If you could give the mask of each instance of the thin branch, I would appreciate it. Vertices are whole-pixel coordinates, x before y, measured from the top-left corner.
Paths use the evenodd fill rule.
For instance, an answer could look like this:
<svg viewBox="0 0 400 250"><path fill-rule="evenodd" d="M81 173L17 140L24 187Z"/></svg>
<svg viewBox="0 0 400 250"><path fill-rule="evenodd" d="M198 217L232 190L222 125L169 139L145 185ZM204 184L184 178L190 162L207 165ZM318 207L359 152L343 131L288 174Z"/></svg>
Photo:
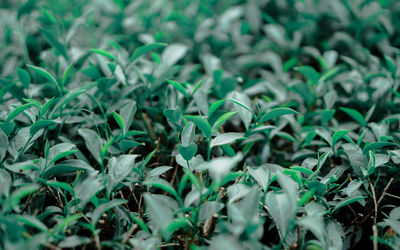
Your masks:
<svg viewBox="0 0 400 250"><path fill-rule="evenodd" d="M385 187L378 201L378 207L379 205L380 204L387 193L388 190L390 186L394 180L394 178L391 178L388 183Z"/></svg>
<svg viewBox="0 0 400 250"><path fill-rule="evenodd" d="M385 193L387 194L385 195L393 198L400 199L400 196L397 196L389 193Z"/></svg>
<svg viewBox="0 0 400 250"><path fill-rule="evenodd" d="M131 236L135 232L138 227L137 224L133 224L124 238L122 242L124 244L126 244Z"/></svg>
<svg viewBox="0 0 400 250"><path fill-rule="evenodd" d="M376 225L377 218L378 204L376 198L376 196L373 184L371 183L373 182L369 182L373 198L374 204L374 225Z"/></svg>
<svg viewBox="0 0 400 250"><path fill-rule="evenodd" d="M374 215L373 220L374 222L372 227L373 233L373 248L374 250L378 250L378 244L377 240L378 236L376 222L377 221L378 205L376 198L375 189L371 181L369 182L371 190L373 196L374 206Z"/></svg>

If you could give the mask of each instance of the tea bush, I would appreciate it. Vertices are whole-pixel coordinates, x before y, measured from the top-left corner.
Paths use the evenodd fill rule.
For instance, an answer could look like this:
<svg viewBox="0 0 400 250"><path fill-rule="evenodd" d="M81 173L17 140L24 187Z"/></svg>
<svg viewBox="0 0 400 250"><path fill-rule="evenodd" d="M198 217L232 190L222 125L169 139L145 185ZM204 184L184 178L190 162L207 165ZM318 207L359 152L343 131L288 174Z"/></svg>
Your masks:
<svg viewBox="0 0 400 250"><path fill-rule="evenodd" d="M346 249L366 247L372 249L400 249L400 147L400 49L400 2L396 0L173 0L85 0L1 0L0 7L0 249L158 249Z"/></svg>

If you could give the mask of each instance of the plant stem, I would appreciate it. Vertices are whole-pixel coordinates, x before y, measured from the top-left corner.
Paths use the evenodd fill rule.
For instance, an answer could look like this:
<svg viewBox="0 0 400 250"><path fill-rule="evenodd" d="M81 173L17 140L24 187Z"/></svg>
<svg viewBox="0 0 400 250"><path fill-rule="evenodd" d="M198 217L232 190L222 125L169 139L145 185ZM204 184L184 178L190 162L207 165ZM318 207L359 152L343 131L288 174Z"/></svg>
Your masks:
<svg viewBox="0 0 400 250"><path fill-rule="evenodd" d="M208 163L210 161L211 153L210 140L211 139L207 138L207 161Z"/></svg>

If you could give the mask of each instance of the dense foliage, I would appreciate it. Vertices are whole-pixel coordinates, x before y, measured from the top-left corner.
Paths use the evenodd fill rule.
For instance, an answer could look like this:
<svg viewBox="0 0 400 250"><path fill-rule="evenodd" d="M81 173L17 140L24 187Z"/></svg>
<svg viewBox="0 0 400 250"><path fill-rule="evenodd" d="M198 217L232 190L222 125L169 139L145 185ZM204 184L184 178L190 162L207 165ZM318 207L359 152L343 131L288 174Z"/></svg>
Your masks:
<svg viewBox="0 0 400 250"><path fill-rule="evenodd" d="M1 0L0 8L0 249L116 248L123 249L185 248L190 249L299 249L400 248L400 148L400 55L400 1L394 0L137 0Z"/></svg>

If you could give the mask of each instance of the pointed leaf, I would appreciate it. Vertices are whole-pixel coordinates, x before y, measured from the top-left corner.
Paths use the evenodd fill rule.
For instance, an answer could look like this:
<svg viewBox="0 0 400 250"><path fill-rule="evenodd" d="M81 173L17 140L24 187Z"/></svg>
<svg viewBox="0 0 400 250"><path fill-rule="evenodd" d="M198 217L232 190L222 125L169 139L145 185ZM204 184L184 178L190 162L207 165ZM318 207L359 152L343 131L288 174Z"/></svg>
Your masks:
<svg viewBox="0 0 400 250"><path fill-rule="evenodd" d="M297 114L298 112L292 109L288 108L276 108L269 111L261 117L259 123L263 123L272 119L274 119L284 115L293 114Z"/></svg>

